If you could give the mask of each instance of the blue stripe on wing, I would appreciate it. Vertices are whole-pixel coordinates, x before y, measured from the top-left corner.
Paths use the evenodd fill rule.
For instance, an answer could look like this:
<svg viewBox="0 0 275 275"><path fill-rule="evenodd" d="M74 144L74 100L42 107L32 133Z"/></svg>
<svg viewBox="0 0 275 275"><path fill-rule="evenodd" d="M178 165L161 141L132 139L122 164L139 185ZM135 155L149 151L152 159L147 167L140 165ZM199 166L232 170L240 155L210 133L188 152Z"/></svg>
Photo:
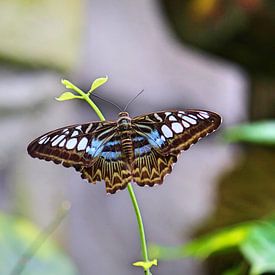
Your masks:
<svg viewBox="0 0 275 275"><path fill-rule="evenodd" d="M108 160L116 160L120 159L121 155L121 152L119 151L102 151L100 155L101 156L105 159Z"/></svg>
<svg viewBox="0 0 275 275"><path fill-rule="evenodd" d="M161 137L158 131L157 130L153 130L149 133L147 133L143 136L135 136L133 139L135 146L134 152L135 156L140 156L144 155L148 153L152 150L152 148L158 149L162 147L163 146L165 142Z"/></svg>
<svg viewBox="0 0 275 275"><path fill-rule="evenodd" d="M165 140L162 139L158 131L156 129L152 131L148 134L148 142L155 148L161 148L163 144L164 146Z"/></svg>
<svg viewBox="0 0 275 275"><path fill-rule="evenodd" d="M103 149L103 144L104 140L96 139L98 138L93 138L89 146L87 146L86 151L86 153L90 155L95 158L96 157L98 157Z"/></svg>
<svg viewBox="0 0 275 275"><path fill-rule="evenodd" d="M115 154L115 146L121 143L120 142L119 140L110 140L106 142L103 140L97 138L93 138L89 146L87 146L86 151L86 153L95 158L101 156L108 159L114 159L118 158L121 154ZM111 148L114 147L112 152ZM103 150L105 149L110 149L108 150Z"/></svg>
<svg viewBox="0 0 275 275"><path fill-rule="evenodd" d="M135 156L140 156L145 154L151 151L152 149L151 145L147 144L148 145L143 145L145 146L135 148L134 151Z"/></svg>
<svg viewBox="0 0 275 275"><path fill-rule="evenodd" d="M103 145L105 146L102 146L101 150L98 150L97 155L107 160L116 160L121 159L122 152L121 151L121 144L120 140L110 140Z"/></svg>

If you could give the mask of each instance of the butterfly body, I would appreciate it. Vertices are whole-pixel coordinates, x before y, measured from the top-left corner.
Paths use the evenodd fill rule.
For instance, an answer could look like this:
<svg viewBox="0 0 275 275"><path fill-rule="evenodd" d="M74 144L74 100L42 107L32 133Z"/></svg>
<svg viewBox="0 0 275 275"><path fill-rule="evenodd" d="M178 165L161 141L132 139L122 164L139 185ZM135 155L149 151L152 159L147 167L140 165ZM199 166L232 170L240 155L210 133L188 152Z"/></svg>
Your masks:
<svg viewBox="0 0 275 275"><path fill-rule="evenodd" d="M104 180L106 185L106 189L108 193L114 193L120 189L124 189L131 180L142 186L147 185L151 186L162 183L165 175L169 174L180 152L187 149L201 138L217 129L221 122L221 117L217 114L212 112L200 110L194 110L176 111L172 111L158 112L131 118L127 112L121 112L117 121L94 122L78 125L73 125L61 128L48 133L34 140L28 147L28 151L31 156L60 163L67 167L73 167L80 172L82 177L93 183Z"/></svg>
<svg viewBox="0 0 275 275"><path fill-rule="evenodd" d="M121 143L122 151L122 155L125 159L128 164L131 165L133 161L134 157L134 152L132 140L133 131L131 123L131 119L128 113L126 112L122 112L120 113L119 114L119 118L117 122L118 135L119 135Z"/></svg>

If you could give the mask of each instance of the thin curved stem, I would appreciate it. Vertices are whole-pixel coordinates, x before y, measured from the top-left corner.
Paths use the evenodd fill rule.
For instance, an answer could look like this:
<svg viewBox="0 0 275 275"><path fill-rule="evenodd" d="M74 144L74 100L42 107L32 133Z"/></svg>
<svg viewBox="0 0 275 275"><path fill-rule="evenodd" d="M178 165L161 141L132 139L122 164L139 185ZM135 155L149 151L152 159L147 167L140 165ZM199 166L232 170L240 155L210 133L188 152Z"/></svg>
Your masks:
<svg viewBox="0 0 275 275"><path fill-rule="evenodd" d="M130 182L127 187L133 206L135 212L138 225L139 232L141 245L141 249L144 262L149 262L148 255L146 240L145 236L145 232L142 218L138 203L132 186ZM84 100L89 104L96 113L101 121L104 121L105 119L102 113L95 103L90 99L89 95L78 89L78 93L82 95ZM145 270L145 275L152 275L149 268Z"/></svg>

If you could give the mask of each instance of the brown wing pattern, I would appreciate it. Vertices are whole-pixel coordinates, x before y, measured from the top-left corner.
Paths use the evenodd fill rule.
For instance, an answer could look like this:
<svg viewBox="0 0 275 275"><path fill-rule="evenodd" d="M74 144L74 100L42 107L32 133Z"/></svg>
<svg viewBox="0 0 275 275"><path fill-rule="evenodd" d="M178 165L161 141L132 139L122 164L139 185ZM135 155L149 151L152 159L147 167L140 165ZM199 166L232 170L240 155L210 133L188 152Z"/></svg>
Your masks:
<svg viewBox="0 0 275 275"><path fill-rule="evenodd" d="M117 130L117 123L104 121L64 127L48 133L34 140L28 147L28 152L32 157L63 164L66 167L73 167L80 172L82 177L92 183L99 181L105 181L107 193L114 193L118 190L124 189L131 180L142 186L147 185L151 186L162 183L165 176L171 172L173 164L177 161L177 157L182 150L186 150L193 144L203 137L217 129L221 122L220 116L212 112L201 110L187 110L185 111L170 111L154 113L136 117L132 121L132 141L134 157L134 161L130 164L125 158L125 153L123 150L121 137Z"/></svg>
<svg viewBox="0 0 275 275"><path fill-rule="evenodd" d="M152 186L157 183L161 184L165 176L171 172L173 164L177 161L177 157L182 150L186 150L200 139L217 129L221 122L220 116L215 113L201 110L188 110L186 111L169 111L149 114L139 117L133 119L132 124L137 136L139 136L138 141L134 144L136 157L133 166L133 179L139 186L147 185Z"/></svg>
<svg viewBox="0 0 275 275"><path fill-rule="evenodd" d="M87 166L92 164L95 159L92 155L87 153L86 150L93 138L98 138L102 141L102 145L111 137L115 129L116 123L112 122L94 122L90 123L78 125L73 125L54 130L39 137L30 143L27 150L30 155L35 158L43 159L47 161L52 161L57 164L61 164L66 167L83 165Z"/></svg>
<svg viewBox="0 0 275 275"><path fill-rule="evenodd" d="M173 155L165 156L160 155L158 152L153 149L150 153L136 159L133 164L133 181L137 183L138 185L142 186L147 185L152 186L156 184L161 184L164 178L167 174L171 173L173 164L177 161L177 157Z"/></svg>
<svg viewBox="0 0 275 275"><path fill-rule="evenodd" d="M88 167L74 167L81 172L82 178L87 179L90 183L95 183L98 181L104 180L106 187L106 192L114 194L117 190L121 190L127 187L128 183L131 181L132 177L130 166L125 162L122 151L121 143L120 139L116 136L115 136L107 142L106 142L102 151L99 158L92 165Z"/></svg>

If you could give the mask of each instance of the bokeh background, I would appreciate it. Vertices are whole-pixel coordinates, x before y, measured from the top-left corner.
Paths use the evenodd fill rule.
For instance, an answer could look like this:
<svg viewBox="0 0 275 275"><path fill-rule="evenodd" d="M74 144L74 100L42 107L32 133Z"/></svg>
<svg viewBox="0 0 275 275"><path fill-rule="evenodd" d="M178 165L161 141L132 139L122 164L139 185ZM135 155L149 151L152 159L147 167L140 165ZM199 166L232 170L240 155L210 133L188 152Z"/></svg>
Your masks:
<svg viewBox="0 0 275 275"><path fill-rule="evenodd" d="M273 119L275 114L275 3L271 0L201 0L177 1L75 0L13 0L7 1L1 0L0 5L0 121L1 128L0 173L0 207L4 220L0 224L0 236L6 236L6 246L0 246L0 264L5 267L0 274L9 274L21 255L39 232L52 224L64 201L69 201L72 207L68 214L55 229L41 249L52 241L61 255L48 252L36 263L31 262L26 274L68 274L141 274L141 270L130 264L140 259L139 244L136 221L128 193L124 191L111 196L106 196L103 183L93 186L82 180L74 170L32 159L27 155L26 147L32 139L48 131L65 125L97 120L96 116L84 102L70 101L60 103L53 99L65 90L60 81L63 77L68 79L83 89L88 90L93 80L98 77L108 75L110 80L96 92L102 96L123 106L141 90L146 90L129 108L130 116L167 109L201 108L218 112L224 118L221 130L201 141L181 156L173 171L162 186L151 188L135 188L144 218L148 242L166 245L180 245L201 234L239 222L261 218L272 213L275 207L275 153L271 146L233 144L224 141L222 134L227 128L243 122ZM226 258L216 258L207 262L185 259L174 261L160 261L159 266L152 269L154 274L164 275L169 274L221 274L226 268ZM108 119L116 119L118 111L110 104L94 99ZM20 231L7 228L7 223ZM15 238L20 244L20 250L15 244ZM25 219L32 223L24 225ZM59 259L57 265L52 258ZM22 240L18 237L23 231Z"/></svg>

